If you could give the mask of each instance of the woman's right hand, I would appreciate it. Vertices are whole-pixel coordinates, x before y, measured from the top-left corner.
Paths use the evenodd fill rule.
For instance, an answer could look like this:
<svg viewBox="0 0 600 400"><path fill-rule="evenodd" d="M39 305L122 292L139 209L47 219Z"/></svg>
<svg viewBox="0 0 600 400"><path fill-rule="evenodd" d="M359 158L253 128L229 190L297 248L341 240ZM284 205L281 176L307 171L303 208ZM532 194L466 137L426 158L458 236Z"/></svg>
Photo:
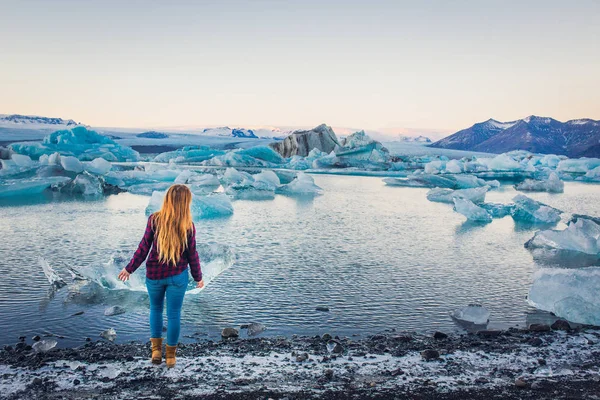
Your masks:
<svg viewBox="0 0 600 400"><path fill-rule="evenodd" d="M124 282L125 282L128 280L129 280L130 275L129 271L128 273L124 267L119 274L117 278Z"/></svg>
<svg viewBox="0 0 600 400"><path fill-rule="evenodd" d="M196 288L200 289L204 287L204 281L202 280L198 282L197 283Z"/></svg>

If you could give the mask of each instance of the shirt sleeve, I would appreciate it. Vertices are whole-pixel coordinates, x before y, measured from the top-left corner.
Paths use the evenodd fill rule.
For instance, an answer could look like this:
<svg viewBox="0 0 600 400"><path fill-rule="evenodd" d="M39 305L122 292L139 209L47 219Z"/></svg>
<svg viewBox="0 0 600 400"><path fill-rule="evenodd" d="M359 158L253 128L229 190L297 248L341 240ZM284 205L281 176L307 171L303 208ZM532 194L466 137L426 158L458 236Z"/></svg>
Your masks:
<svg viewBox="0 0 600 400"><path fill-rule="evenodd" d="M124 269L129 273L133 273L146 259L153 243L154 237L154 233L152 223L152 214L148 219L148 220L145 232L143 237L133 257L129 263Z"/></svg>
<svg viewBox="0 0 600 400"><path fill-rule="evenodd" d="M196 282L202 281L202 275L199 257L196 247L196 230L194 224L192 224L192 232L188 239L188 259L192 276Z"/></svg>

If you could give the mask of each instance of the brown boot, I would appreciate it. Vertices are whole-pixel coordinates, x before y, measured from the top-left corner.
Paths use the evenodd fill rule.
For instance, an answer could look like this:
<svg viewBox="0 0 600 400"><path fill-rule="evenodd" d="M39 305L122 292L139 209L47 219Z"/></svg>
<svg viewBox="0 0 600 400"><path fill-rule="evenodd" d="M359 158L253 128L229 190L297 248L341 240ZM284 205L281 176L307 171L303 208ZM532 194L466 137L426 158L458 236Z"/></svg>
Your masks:
<svg viewBox="0 0 600 400"><path fill-rule="evenodd" d="M166 361L166 365L169 369L170 368L174 367L176 362L175 354L176 352L177 346L172 346L166 345L166 355L165 357Z"/></svg>
<svg viewBox="0 0 600 400"><path fill-rule="evenodd" d="M152 338L150 339L152 346L152 355L151 362L154 364L161 364L162 362L162 345L163 339L161 338Z"/></svg>

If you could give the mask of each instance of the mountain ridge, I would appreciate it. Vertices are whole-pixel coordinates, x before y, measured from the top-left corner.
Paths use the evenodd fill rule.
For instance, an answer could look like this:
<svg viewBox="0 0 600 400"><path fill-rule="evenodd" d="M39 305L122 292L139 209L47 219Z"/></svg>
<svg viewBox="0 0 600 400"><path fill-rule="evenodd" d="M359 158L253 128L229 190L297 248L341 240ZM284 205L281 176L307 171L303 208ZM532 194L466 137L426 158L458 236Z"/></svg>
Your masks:
<svg viewBox="0 0 600 400"><path fill-rule="evenodd" d="M541 117L532 115L522 119L508 122L501 122L491 118L484 122L476 123L470 127L459 131L430 145L430 147L496 153L501 153L516 150L526 150L534 153L557 154L572 157L589 156L596 157L600 156L600 121L589 119L576 119L562 122L550 117Z"/></svg>

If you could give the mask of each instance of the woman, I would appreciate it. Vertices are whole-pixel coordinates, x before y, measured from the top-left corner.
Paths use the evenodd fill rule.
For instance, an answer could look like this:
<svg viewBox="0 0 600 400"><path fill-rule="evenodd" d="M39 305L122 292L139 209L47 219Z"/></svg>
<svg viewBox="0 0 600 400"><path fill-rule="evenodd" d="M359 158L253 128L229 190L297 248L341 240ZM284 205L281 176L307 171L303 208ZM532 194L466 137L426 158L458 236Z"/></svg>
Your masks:
<svg viewBox="0 0 600 400"><path fill-rule="evenodd" d="M181 308L188 283L188 263L197 288L204 287L198 254L196 248L195 227L192 221L190 208L192 197L190 190L184 185L175 184L168 189L161 209L149 217L145 233L131 261L119 274L119 279L126 282L129 277L143 262L150 253L146 263L146 281L150 302L150 323L152 351L152 364L162 363L162 338L164 299L166 294L168 324L167 333L166 354L165 358L167 367L173 367L176 361L175 357L180 331Z"/></svg>

